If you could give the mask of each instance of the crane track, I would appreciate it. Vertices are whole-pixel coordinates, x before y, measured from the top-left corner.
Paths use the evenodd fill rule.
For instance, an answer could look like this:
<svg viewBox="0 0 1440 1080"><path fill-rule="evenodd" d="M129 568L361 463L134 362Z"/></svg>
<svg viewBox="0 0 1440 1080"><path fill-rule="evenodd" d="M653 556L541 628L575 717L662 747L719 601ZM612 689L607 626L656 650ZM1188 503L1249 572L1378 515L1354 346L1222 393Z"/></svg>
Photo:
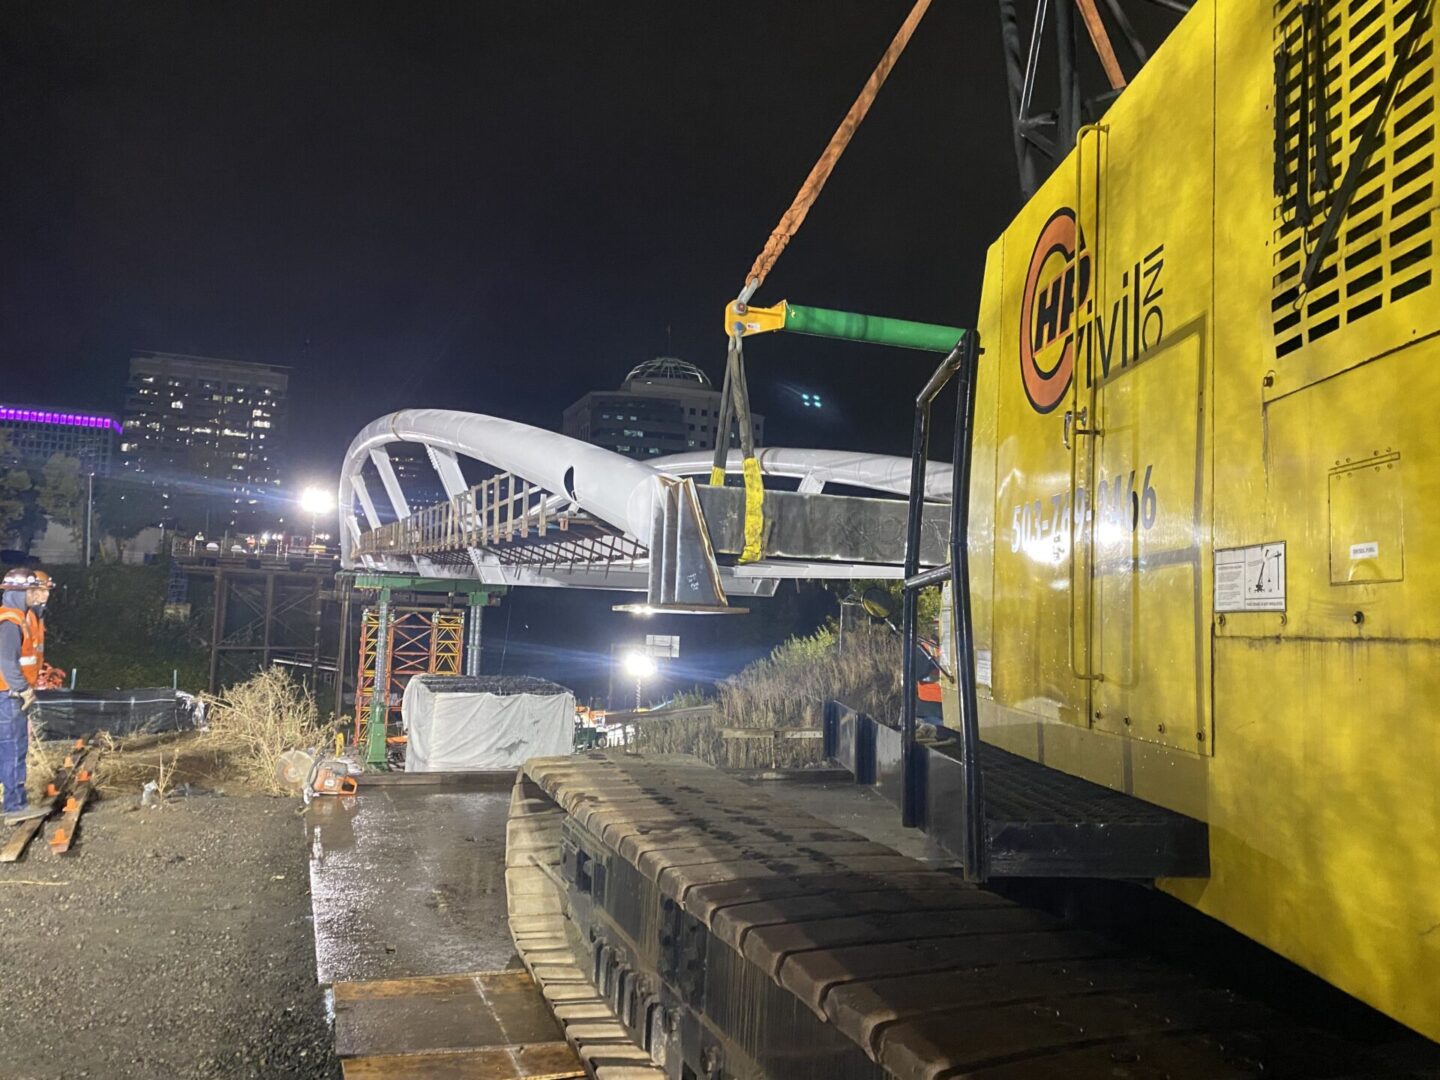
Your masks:
<svg viewBox="0 0 1440 1080"><path fill-rule="evenodd" d="M1352 1045L1162 963L1136 958L1107 940L995 895L780 802L701 764L608 752L530 761L516 780L507 833L507 893L513 941L581 1056L598 1080L679 1080L684 1077L772 1077L794 1080L1011 1078L1193 1078L1394 1076Z"/></svg>

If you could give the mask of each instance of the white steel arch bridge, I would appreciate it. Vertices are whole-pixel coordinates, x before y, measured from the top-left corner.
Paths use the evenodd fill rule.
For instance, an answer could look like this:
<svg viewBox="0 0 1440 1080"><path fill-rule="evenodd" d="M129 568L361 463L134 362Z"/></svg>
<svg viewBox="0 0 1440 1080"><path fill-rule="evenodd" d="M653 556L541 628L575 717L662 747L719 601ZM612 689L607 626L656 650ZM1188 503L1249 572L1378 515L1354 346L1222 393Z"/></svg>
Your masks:
<svg viewBox="0 0 1440 1080"><path fill-rule="evenodd" d="M347 569L471 580L493 585L595 588L646 593L646 605L669 610L724 610L730 596L768 596L782 579L902 578L911 462L900 457L828 450L771 448L756 451L763 479L791 481L784 489L772 487L748 506L745 488L696 482L712 470L709 450L641 462L559 434L500 418L452 410L410 409L380 417L359 432L346 453L339 486L342 562ZM948 559L950 465L930 462L926 471L926 497L920 541L920 565L937 567ZM405 443L422 445L448 499L434 506L412 507L390 458L389 448ZM385 524L363 473L373 463L393 520ZM758 557L742 562L747 518L760 526ZM479 463L487 478L472 485L460 465L464 457ZM740 453L731 451L726 473L741 473Z"/></svg>

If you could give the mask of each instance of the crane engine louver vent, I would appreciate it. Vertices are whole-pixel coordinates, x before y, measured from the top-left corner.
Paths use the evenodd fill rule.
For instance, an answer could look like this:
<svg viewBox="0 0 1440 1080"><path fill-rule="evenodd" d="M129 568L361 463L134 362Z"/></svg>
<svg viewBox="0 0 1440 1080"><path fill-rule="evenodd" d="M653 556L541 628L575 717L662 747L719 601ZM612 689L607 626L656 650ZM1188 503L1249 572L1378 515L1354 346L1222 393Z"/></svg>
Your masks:
<svg viewBox="0 0 1440 1080"><path fill-rule="evenodd" d="M1279 0L1274 5L1274 76L1275 150L1272 250L1272 317L1275 353L1280 358L1431 285L1436 251L1434 33L1433 16L1418 41L1385 118L1381 139L1365 166L1339 228L1307 291L1301 286L1304 270L1384 85L1421 0Z"/></svg>

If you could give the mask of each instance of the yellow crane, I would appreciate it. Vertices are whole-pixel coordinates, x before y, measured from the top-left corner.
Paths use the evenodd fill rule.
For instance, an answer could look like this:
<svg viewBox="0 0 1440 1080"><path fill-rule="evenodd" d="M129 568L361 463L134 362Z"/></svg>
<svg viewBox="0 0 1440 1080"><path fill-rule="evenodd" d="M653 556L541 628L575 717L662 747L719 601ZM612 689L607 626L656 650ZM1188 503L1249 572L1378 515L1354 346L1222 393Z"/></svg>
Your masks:
<svg viewBox="0 0 1440 1080"><path fill-rule="evenodd" d="M987 742L1209 824L1209 877L1162 880L1159 886L1434 1039L1440 1039L1440 520L1440 441L1433 414L1440 397L1440 294L1436 293L1435 26L1431 0L1250 3L1198 2L1099 123L1083 128L1075 148L989 250L977 330L981 341L968 535L981 738Z"/></svg>

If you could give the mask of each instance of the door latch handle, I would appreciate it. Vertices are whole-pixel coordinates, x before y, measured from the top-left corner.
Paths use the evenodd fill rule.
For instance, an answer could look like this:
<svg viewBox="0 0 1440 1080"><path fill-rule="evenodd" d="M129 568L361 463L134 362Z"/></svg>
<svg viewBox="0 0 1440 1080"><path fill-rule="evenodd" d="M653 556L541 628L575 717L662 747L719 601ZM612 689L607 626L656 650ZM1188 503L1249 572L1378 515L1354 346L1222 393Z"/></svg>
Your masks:
<svg viewBox="0 0 1440 1080"><path fill-rule="evenodd" d="M1062 445L1067 451L1072 448L1071 436L1083 435L1098 436L1102 434L1099 428L1089 428L1084 426L1088 419L1088 408L1082 408L1076 413L1068 410L1063 414L1062 429Z"/></svg>

